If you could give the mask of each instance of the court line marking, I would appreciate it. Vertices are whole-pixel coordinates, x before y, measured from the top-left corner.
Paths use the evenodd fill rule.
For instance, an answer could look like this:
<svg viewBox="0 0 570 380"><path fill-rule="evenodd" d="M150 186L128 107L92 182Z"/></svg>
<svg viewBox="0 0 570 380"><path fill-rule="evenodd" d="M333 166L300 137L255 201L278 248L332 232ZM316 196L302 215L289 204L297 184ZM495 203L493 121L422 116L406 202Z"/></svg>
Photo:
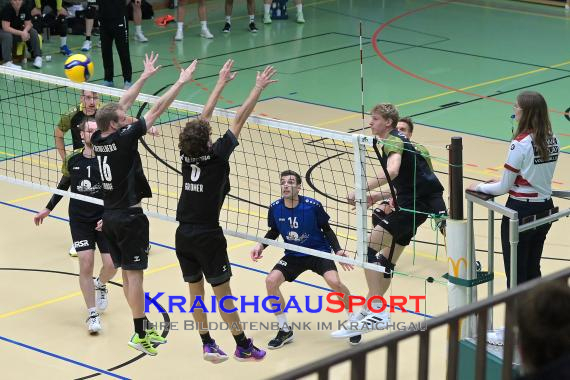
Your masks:
<svg viewBox="0 0 570 380"><path fill-rule="evenodd" d="M511 13L522 14L529 16L558 19L568 21L568 18L563 16L549 15L550 14L538 13L528 11L513 9L502 8L484 5L476 4L466 3L459 1L451 3L454 5L459 5L463 6L481 8L485 9L489 9L498 11ZM560 8L561 10L564 8Z"/></svg>
<svg viewBox="0 0 570 380"><path fill-rule="evenodd" d="M45 355L50 356L63 361L95 371L101 374L120 379L126 380L130 380L129 378L101 369L79 361L44 350L21 342L19 342L3 336L0 336L0 340L34 351L38 352Z"/></svg>
<svg viewBox="0 0 570 380"><path fill-rule="evenodd" d="M240 264L230 262L231 265L243 269L259 273L266 275L270 273L262 270ZM331 292L334 290L317 285L302 281L296 280L293 282L304 285L329 292ZM6 206L33 213L36 213L37 211L20 206L7 203L8 202L0 201L0 205ZM175 248L171 246L150 241L151 245L156 245L169 250L175 251ZM412 311L408 311L408 313L420 316L430 318L434 316L426 314ZM243 246L244 245L251 245L255 243L248 241L229 246L228 249L237 245ZM48 217L56 219L61 221L68 222L68 219L56 216L49 215ZM178 263L175 263L160 267L166 269L176 267ZM394 308L400 310L398 307Z"/></svg>
<svg viewBox="0 0 570 380"><path fill-rule="evenodd" d="M44 196L45 195L52 194L48 192L40 192L29 196L18 198L11 200L8 201L8 203L16 203L32 199Z"/></svg>
<svg viewBox="0 0 570 380"><path fill-rule="evenodd" d="M437 3L430 4L417 8L408 11L398 15L383 23L375 30L372 36L372 45L375 52L381 60L394 69L417 80L419 80L435 86L443 88L452 92L453 93L457 93L485 100L508 105L512 105L512 102L493 97L465 91L458 88L423 77L400 66L388 58L379 47L378 40L381 33L389 26L395 22L411 15L425 11L434 8L451 4L456 0L450 0ZM565 114L565 112L554 109L549 109L549 112L561 114Z"/></svg>
<svg viewBox="0 0 570 380"><path fill-rule="evenodd" d="M465 91L471 89L501 82L525 76L528 76L540 72L563 66L570 64L570 61L566 61L551 65L546 68L542 68L498 78L483 82L478 83L461 88L457 90L441 92L437 94L411 100L396 104L396 107L403 107L407 105L416 104L429 100L449 95L456 94L460 91ZM357 118L361 118L362 114L357 114L342 117L315 124L316 127L323 127L328 125L340 123L340 122ZM554 112L559 113L559 110Z"/></svg>
<svg viewBox="0 0 570 380"><path fill-rule="evenodd" d="M18 309L8 312L0 314L0 319L9 317L20 314L50 305L59 302L74 298L82 295L83 294L79 291L73 292L66 295L50 299ZM149 275L179 266L178 262L170 264L161 267L152 269L145 271L145 276ZM228 247L228 251L231 251L246 245L252 245L252 242L246 241L248 242L242 242ZM122 281L116 281L117 283L122 284Z"/></svg>
<svg viewBox="0 0 570 380"><path fill-rule="evenodd" d="M41 302L24 307L13 311L0 314L0 319L6 318L12 316L19 314L49 305L55 303L76 297L82 294L79 290L78 292L74 292L66 295L54 298Z"/></svg>

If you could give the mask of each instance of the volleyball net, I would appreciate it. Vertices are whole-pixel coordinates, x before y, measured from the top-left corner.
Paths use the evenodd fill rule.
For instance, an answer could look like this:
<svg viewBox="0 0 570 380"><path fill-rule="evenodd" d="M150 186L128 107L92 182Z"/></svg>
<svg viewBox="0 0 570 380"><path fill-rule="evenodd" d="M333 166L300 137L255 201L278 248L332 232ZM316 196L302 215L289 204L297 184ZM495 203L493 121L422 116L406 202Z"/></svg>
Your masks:
<svg viewBox="0 0 570 380"><path fill-rule="evenodd" d="M321 129L274 119L251 116L242 130L237 147L230 159L230 192L227 196L220 215L220 224L227 235L349 263L384 272L384 267L366 263L367 237L372 227L370 222L371 210L367 204L366 190L368 178L383 176L384 171L373 148L373 139L366 136ZM62 116L79 106L82 91L91 91L98 94L100 104L118 100L125 91L87 83L78 84L59 77L26 71L16 71L0 66L0 180L7 182L100 204L99 200L56 189L62 174L61 167L63 162L55 146L54 133ZM204 106L176 100L154 125L159 128L160 136L145 135L140 141L139 150L145 173L154 195L143 200L143 208L148 215L174 222L182 183L178 142L178 136L185 123L199 115ZM330 223L339 240L341 247L350 254L348 259L274 240L263 239L268 228L267 217L269 205L281 197L280 172L291 169L301 175L303 184L301 194L318 200L330 216ZM231 124L236 112L217 108L211 120L213 140L224 134ZM160 97L141 93L127 114L139 119ZM347 194L355 191L356 207L347 204ZM71 133L65 135L66 153L71 153ZM394 192L388 184L379 189L388 196Z"/></svg>

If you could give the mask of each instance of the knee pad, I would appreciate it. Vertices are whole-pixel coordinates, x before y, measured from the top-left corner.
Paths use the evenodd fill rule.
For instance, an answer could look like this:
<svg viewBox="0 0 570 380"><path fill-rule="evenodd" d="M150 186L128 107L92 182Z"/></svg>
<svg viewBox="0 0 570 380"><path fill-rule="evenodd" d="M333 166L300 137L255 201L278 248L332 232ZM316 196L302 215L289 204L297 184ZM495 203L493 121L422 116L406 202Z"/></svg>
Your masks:
<svg viewBox="0 0 570 380"><path fill-rule="evenodd" d="M368 263L375 263L378 261L377 254L378 252L373 249L369 247L367 251L367 258Z"/></svg>
<svg viewBox="0 0 570 380"><path fill-rule="evenodd" d="M381 266L385 267L388 272L384 274L384 278L392 278L395 265L389 261L388 260L384 255L380 254L378 256L378 262Z"/></svg>
<svg viewBox="0 0 570 380"><path fill-rule="evenodd" d="M41 30L44 24L43 19L41 15L31 16L31 21L34 29L39 30Z"/></svg>
<svg viewBox="0 0 570 380"><path fill-rule="evenodd" d="M90 3L89 1L85 15L86 19L95 19L97 16L97 9L95 5Z"/></svg>

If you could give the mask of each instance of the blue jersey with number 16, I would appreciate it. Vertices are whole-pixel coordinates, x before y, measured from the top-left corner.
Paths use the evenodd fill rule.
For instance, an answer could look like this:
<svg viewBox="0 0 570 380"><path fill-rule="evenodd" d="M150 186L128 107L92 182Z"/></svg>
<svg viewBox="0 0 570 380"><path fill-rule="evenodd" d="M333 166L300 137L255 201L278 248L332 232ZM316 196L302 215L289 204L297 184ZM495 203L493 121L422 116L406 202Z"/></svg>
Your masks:
<svg viewBox="0 0 570 380"><path fill-rule="evenodd" d="M272 203L268 212L268 224L270 228L278 230L286 243L292 244L329 253L331 253L331 247L322 230L322 226L326 225L330 218L319 201L308 197L303 196L299 196L299 204L294 208L289 208L285 206L283 198ZM285 250L286 255L306 256L306 254L290 250Z"/></svg>

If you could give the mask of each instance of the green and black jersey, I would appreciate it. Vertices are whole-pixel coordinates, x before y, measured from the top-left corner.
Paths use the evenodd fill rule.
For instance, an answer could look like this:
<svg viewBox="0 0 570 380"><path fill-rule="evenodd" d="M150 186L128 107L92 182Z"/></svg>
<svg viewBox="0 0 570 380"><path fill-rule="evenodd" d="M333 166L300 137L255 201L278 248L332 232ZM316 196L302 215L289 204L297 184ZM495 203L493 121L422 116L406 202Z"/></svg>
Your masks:
<svg viewBox="0 0 570 380"><path fill-rule="evenodd" d="M421 155L423 157L424 157L428 165L433 172L433 166L431 161L431 157L429 151L423 145L416 142L411 142L415 148Z"/></svg>
<svg viewBox="0 0 570 380"><path fill-rule="evenodd" d="M73 148L74 150L82 148L84 146L83 141L80 134L79 125L85 120L95 120L95 115L88 116L84 113L81 105L73 108L67 113L62 116L57 126L64 134L70 131L72 136Z"/></svg>
<svg viewBox="0 0 570 380"><path fill-rule="evenodd" d="M393 130L383 142L383 155L382 159L385 166L390 154L395 153L401 154L402 158L398 176L391 180L397 195L398 202L413 200L414 196L417 198L430 197L435 194L443 193L443 187L433 172L429 158L429 152L426 156L427 149L418 147L419 144L413 144L399 131Z"/></svg>

